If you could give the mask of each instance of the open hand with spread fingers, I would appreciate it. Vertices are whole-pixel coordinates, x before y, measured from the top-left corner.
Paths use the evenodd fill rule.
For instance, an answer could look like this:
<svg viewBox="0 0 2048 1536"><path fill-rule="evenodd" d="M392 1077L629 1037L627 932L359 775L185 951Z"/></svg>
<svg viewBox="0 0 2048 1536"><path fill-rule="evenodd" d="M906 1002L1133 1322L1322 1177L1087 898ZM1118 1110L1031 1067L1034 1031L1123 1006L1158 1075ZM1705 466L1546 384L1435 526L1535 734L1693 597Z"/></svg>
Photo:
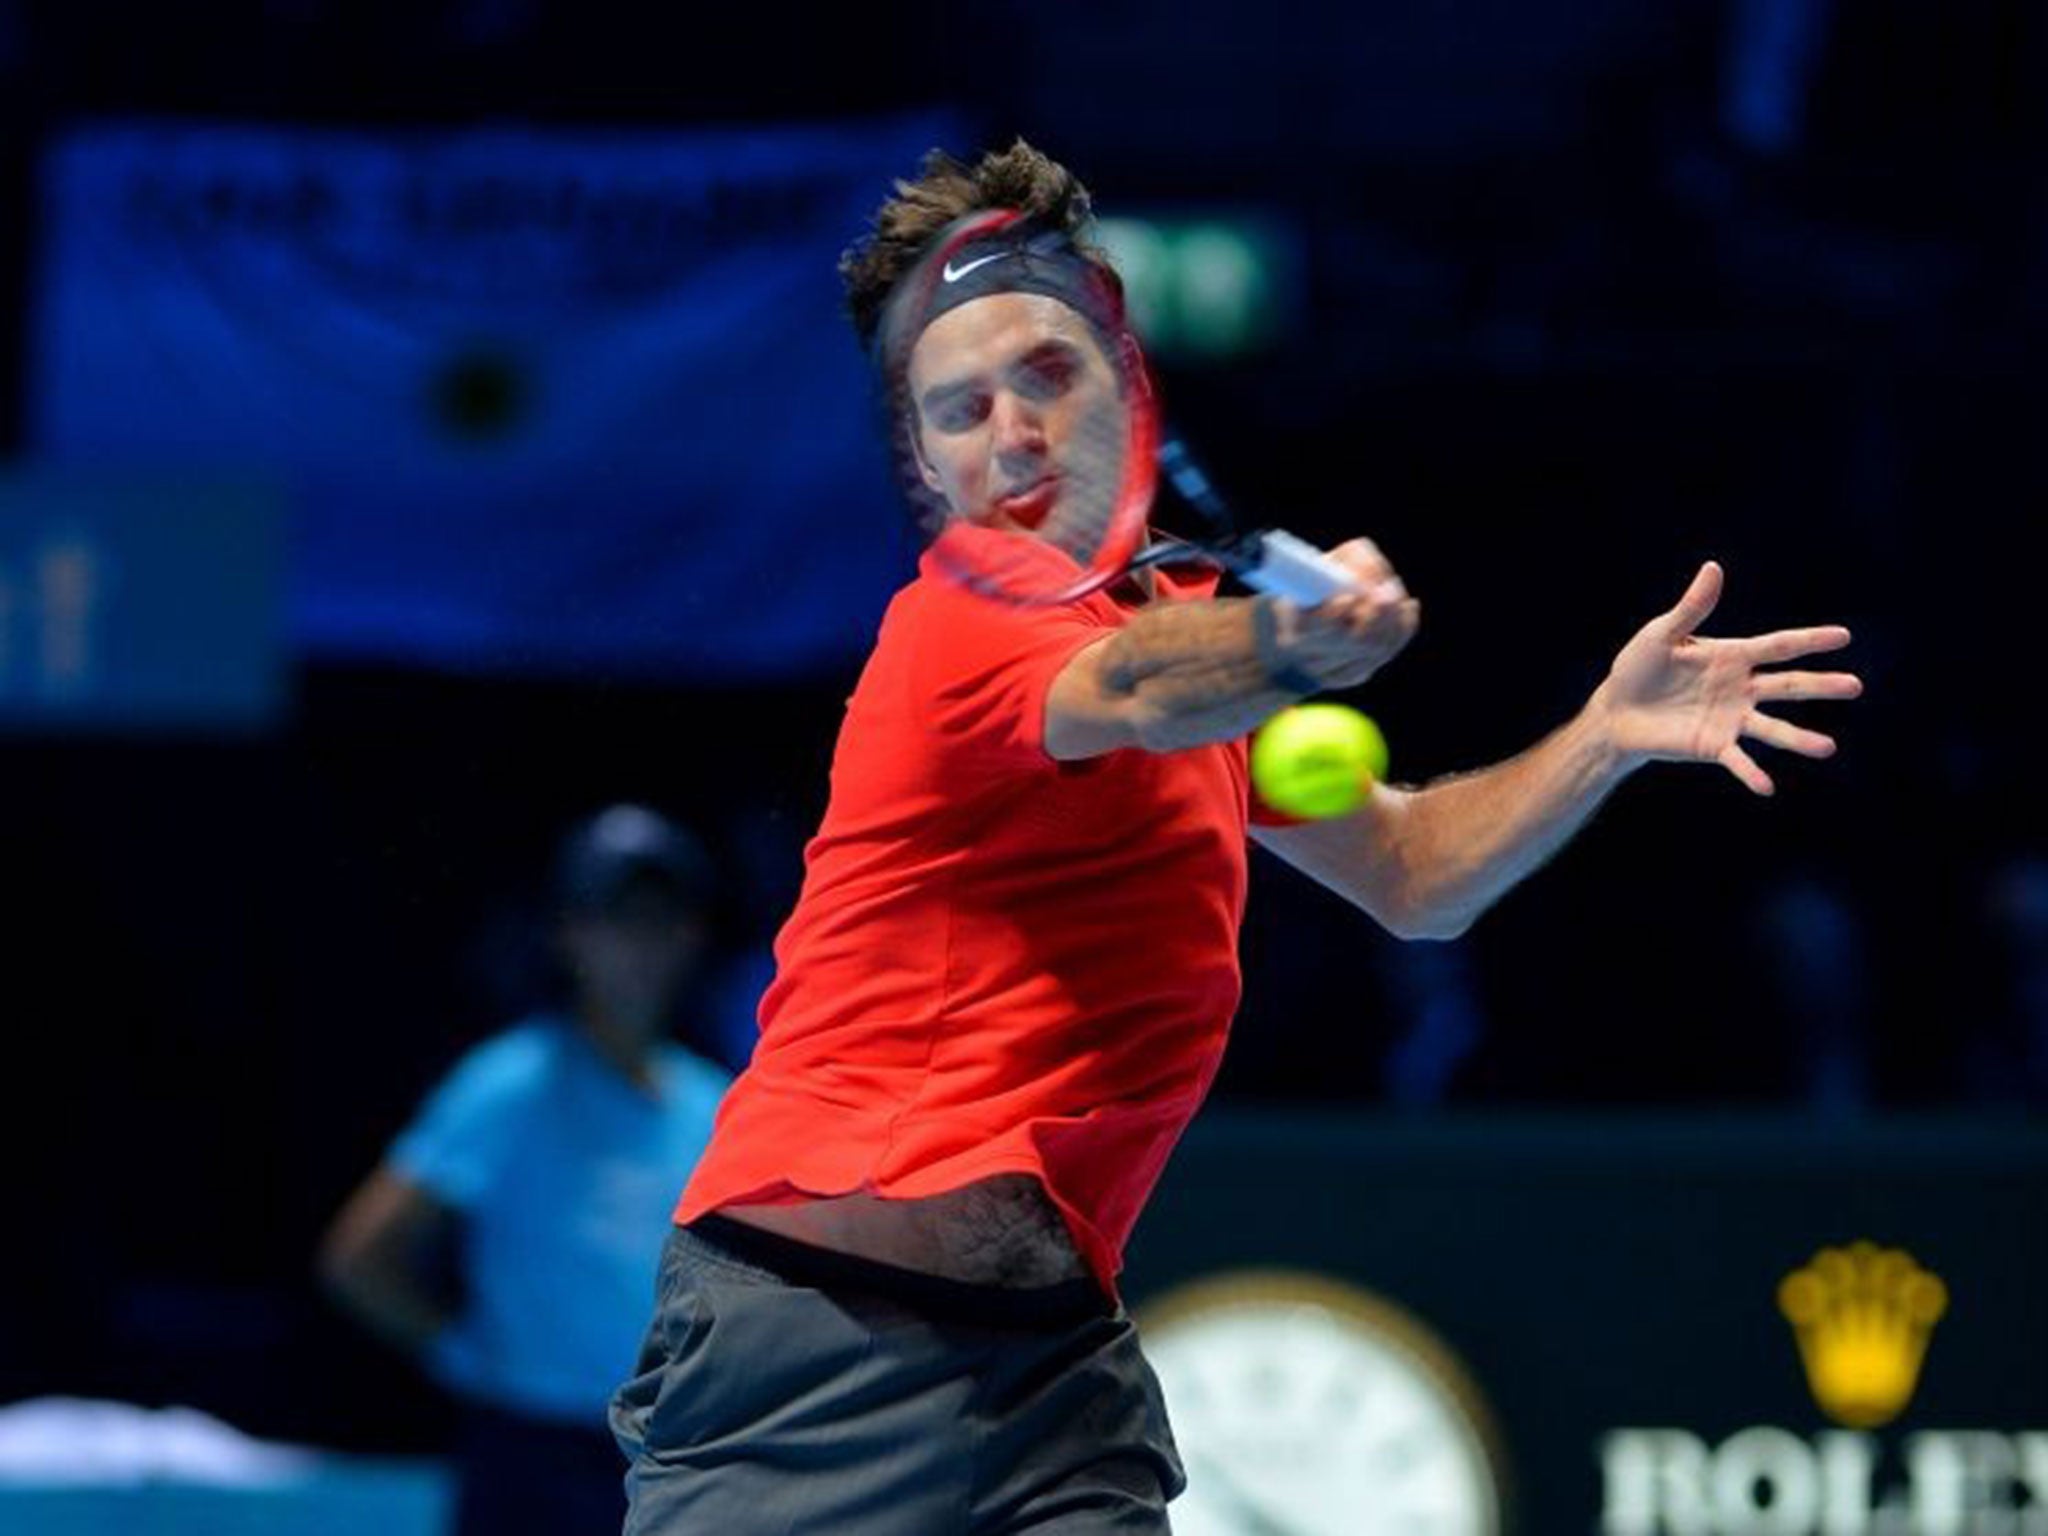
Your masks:
<svg viewBox="0 0 2048 1536"><path fill-rule="evenodd" d="M1623 648L1594 698L1616 747L1636 759L1718 762L1755 794L1773 794L1773 780L1742 745L1745 739L1814 758L1830 757L1837 746L1832 737L1764 712L1764 704L1856 698L1863 684L1852 672L1763 669L1846 647L1851 639L1848 629L1835 625L1788 629L1748 638L1708 638L1696 633L1719 602L1724 580L1720 564L1708 560L1674 608L1647 623Z"/></svg>

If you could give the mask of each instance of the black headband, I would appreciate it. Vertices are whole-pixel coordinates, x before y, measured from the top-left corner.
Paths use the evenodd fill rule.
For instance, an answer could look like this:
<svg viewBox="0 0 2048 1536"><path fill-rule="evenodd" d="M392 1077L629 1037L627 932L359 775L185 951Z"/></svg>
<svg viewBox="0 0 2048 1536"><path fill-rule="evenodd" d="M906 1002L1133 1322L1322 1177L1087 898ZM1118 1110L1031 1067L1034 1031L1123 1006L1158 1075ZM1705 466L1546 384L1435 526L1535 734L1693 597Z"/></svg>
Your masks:
<svg viewBox="0 0 2048 1536"><path fill-rule="evenodd" d="M1031 293L1055 299L1076 312L1105 337L1115 337L1125 324L1121 283L1106 265L1082 253L1065 232L1022 221L949 251L937 271L922 264L904 279L876 336L877 361L902 364L923 329L946 312L980 298L1003 293ZM897 305L906 295L915 301Z"/></svg>

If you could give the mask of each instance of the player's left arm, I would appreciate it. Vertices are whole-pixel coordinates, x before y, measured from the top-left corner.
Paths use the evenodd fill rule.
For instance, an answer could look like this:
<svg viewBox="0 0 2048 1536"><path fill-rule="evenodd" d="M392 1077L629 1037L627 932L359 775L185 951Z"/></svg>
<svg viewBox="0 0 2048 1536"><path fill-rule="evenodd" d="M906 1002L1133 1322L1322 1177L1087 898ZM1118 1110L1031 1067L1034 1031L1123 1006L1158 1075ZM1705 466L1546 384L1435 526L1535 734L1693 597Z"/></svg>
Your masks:
<svg viewBox="0 0 2048 1536"><path fill-rule="evenodd" d="M1594 704L1532 748L1503 763L1415 788L1379 784L1354 814L1296 825L1252 828L1254 841L1361 908L1392 933L1407 939L1450 939L1462 934L1485 909L1549 858L1579 829L1632 767L1607 739Z"/></svg>
<svg viewBox="0 0 2048 1536"><path fill-rule="evenodd" d="M1854 673L1762 669L1847 646L1850 633L1839 625L1794 629L1741 639L1707 638L1696 633L1719 599L1724 575L1708 561L1674 609L1648 622L1622 649L1603 683L1575 718L1521 755L1489 768L1410 790L1381 785L1351 817L1253 832L1257 841L1405 937L1452 938L1565 844L1627 776L1651 760L1718 762L1754 793L1769 795L1775 785L1742 744L1746 739L1818 759L1834 753L1834 739L1763 712L1766 703L1853 698L1863 687Z"/></svg>

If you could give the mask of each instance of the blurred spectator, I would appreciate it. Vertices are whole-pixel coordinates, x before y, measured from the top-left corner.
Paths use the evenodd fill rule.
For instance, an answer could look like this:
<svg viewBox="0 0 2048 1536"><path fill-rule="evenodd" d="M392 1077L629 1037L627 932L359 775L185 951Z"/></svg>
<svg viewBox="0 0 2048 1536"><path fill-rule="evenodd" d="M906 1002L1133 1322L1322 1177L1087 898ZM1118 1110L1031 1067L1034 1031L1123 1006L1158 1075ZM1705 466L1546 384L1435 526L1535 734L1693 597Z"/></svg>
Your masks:
<svg viewBox="0 0 2048 1536"><path fill-rule="evenodd" d="M1396 1107L1409 1110L1434 1109L1448 1102L1457 1073L1483 1042L1488 1026L1479 998L1470 947L1459 943L1425 945L1382 943L1379 947L1394 1002L1404 1022L1403 1032L1390 1048L1386 1066L1386 1098Z"/></svg>
<svg viewBox="0 0 2048 1536"><path fill-rule="evenodd" d="M1812 76L1825 45L1832 9L1831 0L1734 0L1728 12L1722 118L1727 135L1754 153L1771 156L1795 149L1802 135Z"/></svg>
<svg viewBox="0 0 2048 1536"><path fill-rule="evenodd" d="M1987 884L1985 914L1994 951L1992 983L1985 1020L1972 1041L1967 1069L1972 1096L1981 1102L2048 1107L2048 859L2028 853L2014 858L1993 873Z"/></svg>
<svg viewBox="0 0 2048 1536"><path fill-rule="evenodd" d="M702 957L710 868L697 842L680 828L640 806L615 806L575 829L564 843L557 877L558 941L572 979L572 1000L562 1015L535 1015L475 1048L457 1064L332 1223L319 1253L322 1278L339 1303L382 1337L417 1356L467 1409L458 1456L457 1530L467 1536L614 1534L624 1520L623 1465L603 1423L607 1394L630 1369L679 1184L701 1154L727 1074L664 1038L676 999Z"/></svg>
<svg viewBox="0 0 2048 1536"><path fill-rule="evenodd" d="M1871 1001L1868 978L1873 967L1860 918L1845 896L1830 883L1795 876L1766 893L1757 918L1769 976L1793 1039L1803 1096L1813 1108L1831 1116L1849 1116L1869 1109L1874 1099L1870 1057Z"/></svg>

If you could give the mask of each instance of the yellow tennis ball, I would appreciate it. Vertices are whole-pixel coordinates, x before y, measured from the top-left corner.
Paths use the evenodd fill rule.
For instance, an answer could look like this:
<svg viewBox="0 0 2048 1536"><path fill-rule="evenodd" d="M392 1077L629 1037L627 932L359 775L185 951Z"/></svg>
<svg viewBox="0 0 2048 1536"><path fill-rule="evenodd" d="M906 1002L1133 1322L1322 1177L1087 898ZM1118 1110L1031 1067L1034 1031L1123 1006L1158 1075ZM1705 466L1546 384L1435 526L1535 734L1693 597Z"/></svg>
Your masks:
<svg viewBox="0 0 2048 1536"><path fill-rule="evenodd" d="M1262 801L1278 812L1307 819L1324 819L1348 814L1362 804L1375 783L1386 776L1390 755L1382 732L1368 716L1345 705L1324 702L1293 706L1271 717L1254 737L1250 757L1252 781Z"/></svg>

